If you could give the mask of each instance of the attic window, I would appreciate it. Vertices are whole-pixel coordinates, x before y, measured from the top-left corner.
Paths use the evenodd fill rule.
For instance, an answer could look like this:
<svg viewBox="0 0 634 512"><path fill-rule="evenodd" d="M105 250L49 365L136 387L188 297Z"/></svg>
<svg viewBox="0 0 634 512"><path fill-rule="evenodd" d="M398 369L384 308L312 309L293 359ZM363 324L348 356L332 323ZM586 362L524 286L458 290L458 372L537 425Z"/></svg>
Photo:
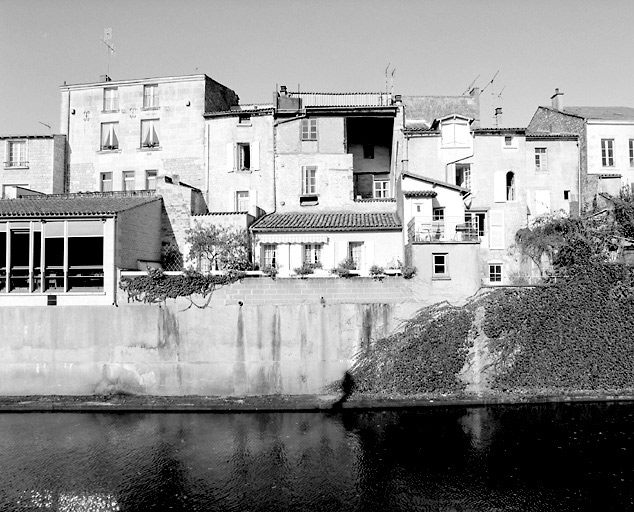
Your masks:
<svg viewBox="0 0 634 512"><path fill-rule="evenodd" d="M469 147L471 144L471 136L469 128L469 124L466 119L456 118L452 118L441 121L441 131L442 147Z"/></svg>
<svg viewBox="0 0 634 512"><path fill-rule="evenodd" d="M239 115L238 120L238 124L241 125L251 125L251 116L249 115Z"/></svg>

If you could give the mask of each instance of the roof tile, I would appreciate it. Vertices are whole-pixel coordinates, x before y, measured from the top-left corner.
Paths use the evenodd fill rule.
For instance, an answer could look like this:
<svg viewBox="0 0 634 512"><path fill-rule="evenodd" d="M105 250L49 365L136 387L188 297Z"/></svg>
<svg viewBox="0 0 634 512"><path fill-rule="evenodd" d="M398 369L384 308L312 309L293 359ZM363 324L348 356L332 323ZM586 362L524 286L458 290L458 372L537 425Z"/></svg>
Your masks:
<svg viewBox="0 0 634 512"><path fill-rule="evenodd" d="M252 227L253 231L295 232L300 231L364 231L387 230L401 230L402 224L396 213L351 213L337 212L335 213L280 213L270 214L256 221Z"/></svg>

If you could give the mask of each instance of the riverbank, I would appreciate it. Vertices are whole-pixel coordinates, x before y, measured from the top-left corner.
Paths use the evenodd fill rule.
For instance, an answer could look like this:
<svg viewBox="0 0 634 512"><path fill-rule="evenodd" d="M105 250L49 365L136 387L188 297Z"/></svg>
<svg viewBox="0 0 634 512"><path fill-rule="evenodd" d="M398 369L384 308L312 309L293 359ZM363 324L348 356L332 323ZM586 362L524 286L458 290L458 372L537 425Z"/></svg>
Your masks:
<svg viewBox="0 0 634 512"><path fill-rule="evenodd" d="M602 392L582 391L571 394L525 394L519 393L500 395L473 396L423 395L413 397L355 396L338 405L339 395L279 395L236 397L198 396L148 396L126 395L78 396L14 396L0 397L0 413L13 412L205 412L322 411L342 409L379 409L466 406L507 405L545 403L563 403L613 401L634 401L634 390L625 392Z"/></svg>

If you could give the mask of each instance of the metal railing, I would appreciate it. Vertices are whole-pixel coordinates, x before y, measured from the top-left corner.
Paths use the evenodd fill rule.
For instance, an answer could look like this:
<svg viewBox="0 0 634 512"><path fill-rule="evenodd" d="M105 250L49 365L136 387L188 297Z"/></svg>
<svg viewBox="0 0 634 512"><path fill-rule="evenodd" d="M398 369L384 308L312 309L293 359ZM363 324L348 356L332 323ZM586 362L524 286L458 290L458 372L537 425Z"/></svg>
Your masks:
<svg viewBox="0 0 634 512"><path fill-rule="evenodd" d="M459 242L479 242L484 233L474 223L465 221L464 217L448 217L434 220L433 216L418 216L412 218L408 223L408 239L410 243Z"/></svg>
<svg viewBox="0 0 634 512"><path fill-rule="evenodd" d="M359 93L327 93L305 92L288 92L289 97L301 98L303 107L320 107L335 106L339 107L360 106L390 106L392 102L391 94L377 92Z"/></svg>

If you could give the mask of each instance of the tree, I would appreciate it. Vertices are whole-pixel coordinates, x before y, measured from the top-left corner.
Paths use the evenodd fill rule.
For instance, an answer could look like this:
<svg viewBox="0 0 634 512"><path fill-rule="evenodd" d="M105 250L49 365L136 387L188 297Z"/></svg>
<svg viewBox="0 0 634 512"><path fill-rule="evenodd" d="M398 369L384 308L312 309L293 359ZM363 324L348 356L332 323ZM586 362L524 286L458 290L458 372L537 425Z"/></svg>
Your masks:
<svg viewBox="0 0 634 512"><path fill-rule="evenodd" d="M210 270L235 270L242 271L251 269L250 257L251 251L251 242L248 230L244 229L238 229L213 225L203 225L197 222L196 226L187 230L186 242L190 246L189 255L190 260L200 263L207 262Z"/></svg>

